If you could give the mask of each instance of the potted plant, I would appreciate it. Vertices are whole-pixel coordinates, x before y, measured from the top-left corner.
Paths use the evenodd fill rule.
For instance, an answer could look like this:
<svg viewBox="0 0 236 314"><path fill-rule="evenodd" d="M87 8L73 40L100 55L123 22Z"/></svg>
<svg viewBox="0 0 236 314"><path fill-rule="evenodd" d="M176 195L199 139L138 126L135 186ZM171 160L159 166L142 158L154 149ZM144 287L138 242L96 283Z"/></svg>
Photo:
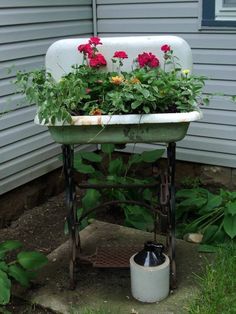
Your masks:
<svg viewBox="0 0 236 314"><path fill-rule="evenodd" d="M132 47L132 38L123 38L128 50L115 50L111 53L111 50L114 49L113 39L105 39L105 45L101 41L99 37L92 37L86 42L85 39L77 41L73 56L77 54L79 59L73 64L73 57L69 63L69 71L68 71L68 60L64 58L64 63L59 61L60 54L53 44L47 53L49 61L46 61L47 69L17 74L17 84L30 102L36 104L38 109L35 121L37 124L46 125L57 143L76 144L76 143L174 142L184 138L190 122L201 118L201 113L197 106L200 100L201 103L207 102L206 98L202 98L201 93L204 86L204 78L191 75L191 68L181 68L180 59L176 56L172 43L180 41L180 48L183 43L183 58L189 58L189 67L191 67L191 51L187 43L177 37L166 36L166 43L163 43L164 37L154 37L153 45L150 46L150 38L137 37ZM151 51L144 52L142 50L146 43L148 47L156 47L156 39L162 43L158 49L160 58ZM107 59L105 45L108 47L111 60ZM69 59L70 50L66 51ZM126 63L129 59L129 69ZM56 63L57 70L53 69ZM58 68L62 72L58 74ZM119 41L122 44L122 37ZM131 41L131 45L126 44ZM104 54L99 51L104 50ZM77 61L80 59L81 65Z"/></svg>

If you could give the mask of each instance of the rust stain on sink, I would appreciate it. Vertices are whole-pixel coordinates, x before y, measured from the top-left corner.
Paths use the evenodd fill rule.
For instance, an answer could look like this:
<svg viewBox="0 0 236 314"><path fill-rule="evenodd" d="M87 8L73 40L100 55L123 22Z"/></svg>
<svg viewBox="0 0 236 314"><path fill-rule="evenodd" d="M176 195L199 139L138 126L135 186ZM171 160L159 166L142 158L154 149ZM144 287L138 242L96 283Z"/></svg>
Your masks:
<svg viewBox="0 0 236 314"><path fill-rule="evenodd" d="M101 125L102 123L102 117L100 116L74 116L73 119L73 124L76 125Z"/></svg>

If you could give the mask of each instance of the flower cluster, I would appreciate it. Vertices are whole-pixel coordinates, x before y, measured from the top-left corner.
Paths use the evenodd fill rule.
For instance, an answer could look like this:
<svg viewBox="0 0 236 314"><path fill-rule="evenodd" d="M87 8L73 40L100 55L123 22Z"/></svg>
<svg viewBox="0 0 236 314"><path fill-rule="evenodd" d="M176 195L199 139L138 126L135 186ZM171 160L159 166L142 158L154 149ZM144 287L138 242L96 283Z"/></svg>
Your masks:
<svg viewBox="0 0 236 314"><path fill-rule="evenodd" d="M137 60L140 67L144 67L147 66L151 68L154 68L159 66L160 64L159 59L154 55L150 52L148 53L144 52L141 54L139 54Z"/></svg>
<svg viewBox="0 0 236 314"><path fill-rule="evenodd" d="M161 51L163 51L165 53L169 52L170 51L171 51L170 45L165 44L161 47Z"/></svg>
<svg viewBox="0 0 236 314"><path fill-rule="evenodd" d="M117 58L122 59L128 58L128 56L126 52L122 51L116 51L113 56L113 58Z"/></svg>
<svg viewBox="0 0 236 314"><path fill-rule="evenodd" d="M78 51L84 54L84 59L89 61L90 68L91 67L98 68L102 66L106 66L107 63L104 57L101 53L98 52L97 45L102 45L100 38L96 37L91 37L88 43L79 45L78 47Z"/></svg>
<svg viewBox="0 0 236 314"><path fill-rule="evenodd" d="M89 43L79 45L78 47L78 51L84 55L84 60L88 61L89 66L94 68L98 68L102 66L106 66L107 62L102 54L98 52L97 45L102 45L101 39L98 37L91 37L88 42ZM140 68L144 67L148 67L153 68L157 67L161 64L159 60L153 53L149 52L142 52L144 53L138 55L137 59L135 61L139 64ZM116 51L113 56L112 60L114 63L119 62L119 66L122 66L123 64L122 60L128 58L127 52L123 51ZM161 47L161 50L165 53L166 53L170 51L170 46L166 44Z"/></svg>
<svg viewBox="0 0 236 314"><path fill-rule="evenodd" d="M201 77L192 76L189 69L181 69L177 62L178 61L171 46L167 43L160 47L160 53L158 57L149 51L140 53L132 62L132 69L129 71L122 71L123 62L129 57L126 51L118 50L112 54L111 60L114 65L112 72L99 70L107 65L107 61L103 55L99 52L98 48L102 43L100 37L91 37L87 42L78 46L78 52L83 55L83 60L82 64L74 66L71 72L63 76L59 82L56 82L50 74L43 71L37 71L18 74L17 79L22 91L32 103L36 103L39 107L38 111L39 119L52 122L56 120L70 123L73 115L130 114L137 114L186 112L194 110L197 102L207 103L208 99L201 96L205 78Z"/></svg>

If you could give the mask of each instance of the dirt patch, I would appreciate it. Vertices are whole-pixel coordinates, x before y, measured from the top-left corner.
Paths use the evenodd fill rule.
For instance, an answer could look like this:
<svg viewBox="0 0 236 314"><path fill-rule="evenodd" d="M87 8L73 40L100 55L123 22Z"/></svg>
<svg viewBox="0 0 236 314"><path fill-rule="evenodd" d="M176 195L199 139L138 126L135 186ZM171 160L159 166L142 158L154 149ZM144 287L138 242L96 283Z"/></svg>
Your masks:
<svg viewBox="0 0 236 314"><path fill-rule="evenodd" d="M67 212L64 202L65 201L64 192L51 198L45 203L32 209L26 211L16 220L11 223L9 227L0 230L0 242L7 240L18 240L22 242L24 250L37 250L47 255L67 240L68 236L64 232L64 228ZM17 298L12 298L11 303L6 307L10 312L19 314L34 313L39 314L52 313L51 311L35 306L30 305ZM107 210L100 212L97 216L98 219L107 221L108 222L122 224L123 222L122 212L117 208L117 210ZM1 312L1 306L0 308L0 314Z"/></svg>
<svg viewBox="0 0 236 314"><path fill-rule="evenodd" d="M66 240L66 237L64 233L64 224L66 215L66 211L64 203L64 195L60 194L59 196L53 197L43 204L25 212L24 214L15 221L13 221L9 227L4 229L0 229L1 241L8 240L12 239L21 241L24 245L24 249L31 250L37 250L47 254L53 250Z"/></svg>

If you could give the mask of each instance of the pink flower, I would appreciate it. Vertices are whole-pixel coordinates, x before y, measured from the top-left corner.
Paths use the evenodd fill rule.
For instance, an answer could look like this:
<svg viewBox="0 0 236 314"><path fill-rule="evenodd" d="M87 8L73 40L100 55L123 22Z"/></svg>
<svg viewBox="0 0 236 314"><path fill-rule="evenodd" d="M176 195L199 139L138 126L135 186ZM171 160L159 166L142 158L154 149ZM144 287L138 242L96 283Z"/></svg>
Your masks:
<svg viewBox="0 0 236 314"><path fill-rule="evenodd" d="M89 59L89 63L91 67L96 67L105 66L107 63L103 55L99 53L97 54L96 54Z"/></svg>
<svg viewBox="0 0 236 314"><path fill-rule="evenodd" d="M161 51L163 51L165 53L169 52L171 48L169 47L171 46L166 44L161 47Z"/></svg>
<svg viewBox="0 0 236 314"><path fill-rule="evenodd" d="M89 45L91 44L82 44L78 46L78 51L82 53L87 54L90 56L91 55L93 51L91 46Z"/></svg>
<svg viewBox="0 0 236 314"><path fill-rule="evenodd" d="M92 45L96 45L94 46L101 44L102 46L101 39L98 37L91 37L89 40L89 44Z"/></svg>
<svg viewBox="0 0 236 314"><path fill-rule="evenodd" d="M138 55L137 61L138 61L140 67L148 66L152 68L158 67L159 65L159 61L157 57L150 52L148 53L144 52L144 53Z"/></svg>
<svg viewBox="0 0 236 314"><path fill-rule="evenodd" d="M113 58L118 58L123 59L128 58L128 56L125 51L116 51L114 54Z"/></svg>

